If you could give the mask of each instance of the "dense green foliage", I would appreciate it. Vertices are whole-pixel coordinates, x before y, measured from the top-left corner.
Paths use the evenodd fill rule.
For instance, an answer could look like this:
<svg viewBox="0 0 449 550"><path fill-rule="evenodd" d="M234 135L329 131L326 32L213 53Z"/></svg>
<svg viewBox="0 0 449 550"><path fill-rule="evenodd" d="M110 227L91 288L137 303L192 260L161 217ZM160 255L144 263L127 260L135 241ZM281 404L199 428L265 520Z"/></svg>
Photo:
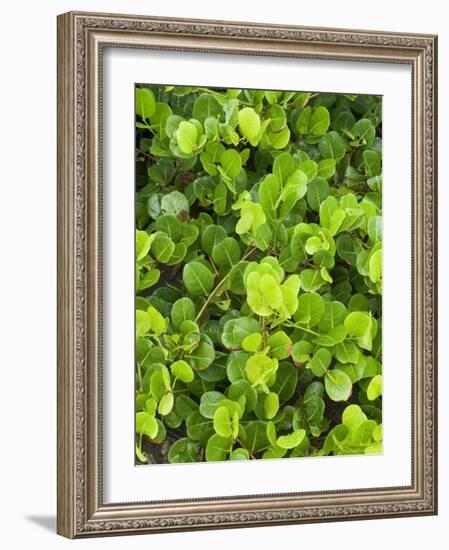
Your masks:
<svg viewBox="0 0 449 550"><path fill-rule="evenodd" d="M185 462L374 453L382 451L381 297L382 291L381 104L380 97L249 90L140 86L136 88L136 453L139 462Z"/></svg>

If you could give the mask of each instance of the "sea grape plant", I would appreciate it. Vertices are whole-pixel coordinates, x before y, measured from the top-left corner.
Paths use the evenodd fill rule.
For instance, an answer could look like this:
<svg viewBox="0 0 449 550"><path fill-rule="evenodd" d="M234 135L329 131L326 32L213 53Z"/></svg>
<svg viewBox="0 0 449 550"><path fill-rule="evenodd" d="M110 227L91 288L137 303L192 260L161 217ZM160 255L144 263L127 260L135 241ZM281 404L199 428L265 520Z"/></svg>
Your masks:
<svg viewBox="0 0 449 550"><path fill-rule="evenodd" d="M140 85L136 87L136 452L137 462L195 462L374 453L382 452L382 298L382 136L380 96Z"/></svg>

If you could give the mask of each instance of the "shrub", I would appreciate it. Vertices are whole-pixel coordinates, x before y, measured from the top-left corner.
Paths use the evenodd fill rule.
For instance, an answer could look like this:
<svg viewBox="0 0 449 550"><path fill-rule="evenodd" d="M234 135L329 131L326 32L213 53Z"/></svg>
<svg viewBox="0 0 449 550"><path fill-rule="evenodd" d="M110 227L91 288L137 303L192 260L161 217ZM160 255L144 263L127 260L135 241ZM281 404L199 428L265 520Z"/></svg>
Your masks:
<svg viewBox="0 0 449 550"><path fill-rule="evenodd" d="M138 462L187 462L373 453L382 451L381 404L382 382L381 361L382 226L381 179L381 98L373 96L142 85L136 87L136 454Z"/></svg>

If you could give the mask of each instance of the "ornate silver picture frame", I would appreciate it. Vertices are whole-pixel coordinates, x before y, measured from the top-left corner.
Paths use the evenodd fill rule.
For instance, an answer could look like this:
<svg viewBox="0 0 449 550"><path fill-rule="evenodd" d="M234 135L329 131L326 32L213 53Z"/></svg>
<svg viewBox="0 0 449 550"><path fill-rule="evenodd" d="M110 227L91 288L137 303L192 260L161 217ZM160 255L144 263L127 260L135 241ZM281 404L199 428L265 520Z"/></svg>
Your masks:
<svg viewBox="0 0 449 550"><path fill-rule="evenodd" d="M164 18L123 15L69 12L58 17L58 527L58 533L69 538L111 535L288 524L296 523L428 515L437 513L437 163L437 37L430 35L410 34ZM263 56L403 64L411 67L412 81L412 171L412 228L412 264L409 269L412 280L412 365L411 419L412 441L411 457L412 483L407 486L313 492L152 501L150 493L147 502L104 503L103 494L102 413L102 280L102 120L101 115L102 57L105 47L171 50L217 54L236 53L243 56Z"/></svg>

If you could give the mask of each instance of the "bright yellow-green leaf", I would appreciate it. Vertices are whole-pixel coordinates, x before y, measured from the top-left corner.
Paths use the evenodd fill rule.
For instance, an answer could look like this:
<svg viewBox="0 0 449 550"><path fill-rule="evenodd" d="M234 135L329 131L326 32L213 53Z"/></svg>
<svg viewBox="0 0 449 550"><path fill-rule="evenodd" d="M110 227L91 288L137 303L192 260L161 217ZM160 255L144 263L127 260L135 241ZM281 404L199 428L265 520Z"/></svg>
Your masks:
<svg viewBox="0 0 449 550"><path fill-rule="evenodd" d="M368 386L367 391L367 396L370 401L374 400L378 397L382 395L382 375L376 375L376 376L372 378Z"/></svg>
<svg viewBox="0 0 449 550"><path fill-rule="evenodd" d="M146 412L137 412L136 415L136 433L146 435L152 440L157 434L158 430L158 425L156 420L154 416Z"/></svg>
<svg viewBox="0 0 449 550"><path fill-rule="evenodd" d="M382 248L373 253L369 261L369 276L371 280L375 283L379 281L382 277Z"/></svg>
<svg viewBox="0 0 449 550"><path fill-rule="evenodd" d="M238 119L239 129L242 135L255 146L257 144L256 137L257 139L261 126L260 117L253 109L249 107L245 107L239 111L238 115Z"/></svg>
<svg viewBox="0 0 449 550"><path fill-rule="evenodd" d="M265 397L264 404L264 412L265 418L270 419L274 418L277 413L279 409L279 398L277 394L273 392L269 392Z"/></svg>
<svg viewBox="0 0 449 550"><path fill-rule="evenodd" d="M283 299L281 289L272 276L268 274L264 274L261 278L260 283L260 289L263 297L266 303L275 309L279 308L282 304Z"/></svg>
<svg viewBox="0 0 449 550"><path fill-rule="evenodd" d="M152 91L146 88L136 88L136 114L147 121L154 113L156 109L156 105L154 95Z"/></svg>
<svg viewBox="0 0 449 550"><path fill-rule="evenodd" d="M282 435L277 438L277 445L282 448L288 449L292 449L298 446L303 440L306 434L305 429L299 429L288 435Z"/></svg>
<svg viewBox="0 0 449 550"><path fill-rule="evenodd" d="M262 342L262 334L258 333L254 333L249 335L244 338L241 344L242 347L245 351L254 352L258 350Z"/></svg>
<svg viewBox="0 0 449 550"><path fill-rule="evenodd" d="M162 397L159 403L158 408L158 412L162 415L168 415L171 411L173 407L174 401L173 393L171 392L166 392Z"/></svg>
<svg viewBox="0 0 449 550"><path fill-rule="evenodd" d="M174 376L183 382L187 383L192 382L194 378L194 374L192 369L191 369L190 365L183 360L178 360L172 364L170 368Z"/></svg>
<svg viewBox="0 0 449 550"><path fill-rule="evenodd" d="M151 331L155 334L159 335L166 331L167 323L163 316L154 307L150 306L147 311L149 317L151 322Z"/></svg>
<svg viewBox="0 0 449 550"><path fill-rule="evenodd" d="M183 153L190 154L193 152L196 146L197 138L197 129L195 125L190 122L186 121L182 121L179 126L176 133L178 145Z"/></svg>

